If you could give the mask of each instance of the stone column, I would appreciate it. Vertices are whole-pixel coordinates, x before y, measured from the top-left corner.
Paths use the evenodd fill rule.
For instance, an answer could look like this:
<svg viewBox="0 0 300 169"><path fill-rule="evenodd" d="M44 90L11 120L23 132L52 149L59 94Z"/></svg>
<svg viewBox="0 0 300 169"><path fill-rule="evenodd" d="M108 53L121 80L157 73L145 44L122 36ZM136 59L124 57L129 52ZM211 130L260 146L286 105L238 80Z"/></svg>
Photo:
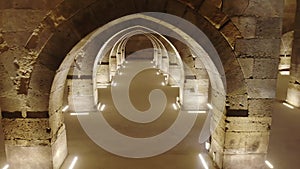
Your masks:
<svg viewBox="0 0 300 169"><path fill-rule="evenodd" d="M10 112L4 110L1 112L2 116L1 122L3 127L5 147L7 162L10 166L11 169L20 169L18 168L27 169L37 168L50 169L59 169L59 168L67 154L66 139L66 134L64 126L61 128L57 135L56 139L51 138L51 130L49 126L49 121L48 112L22 112L18 111Z"/></svg>
<svg viewBox="0 0 300 169"><path fill-rule="evenodd" d="M279 58L282 16L283 7L284 5L282 0L240 0L234 1L228 0L224 0L223 10L230 18L234 24L240 31L242 37L237 39L234 48L239 63L243 72L247 87L247 92L243 95L228 95L227 111L226 116L223 164L223 168L228 169L260 169L265 168L264 162L268 147L272 113L272 104L275 98L276 86Z"/></svg>
<svg viewBox="0 0 300 169"><path fill-rule="evenodd" d="M291 62L291 64L290 79L287 94L287 102L297 107L300 107L300 0L297 0L297 7L295 20L294 39L292 51Z"/></svg>

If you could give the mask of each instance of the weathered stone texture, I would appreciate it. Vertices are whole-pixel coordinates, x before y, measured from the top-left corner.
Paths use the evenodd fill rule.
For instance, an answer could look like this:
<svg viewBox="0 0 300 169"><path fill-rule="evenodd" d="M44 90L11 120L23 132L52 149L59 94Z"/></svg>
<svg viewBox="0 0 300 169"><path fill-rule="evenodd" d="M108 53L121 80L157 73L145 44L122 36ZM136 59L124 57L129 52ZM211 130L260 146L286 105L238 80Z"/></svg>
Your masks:
<svg viewBox="0 0 300 169"><path fill-rule="evenodd" d="M0 88L0 96L3 96L5 94L10 94L7 92L12 91L13 87L13 82L9 75L9 74L5 68L5 67L2 62L0 65L0 74L1 80L0 85L1 83Z"/></svg>
<svg viewBox="0 0 300 169"><path fill-rule="evenodd" d="M227 15L220 10L212 1L205 1L201 6L199 10L199 13L202 15L212 24L218 29L225 23L229 20L228 19Z"/></svg>
<svg viewBox="0 0 300 169"><path fill-rule="evenodd" d="M47 128L49 128L49 120L47 119L2 119L3 129L5 137L5 140L14 140L16 145L20 145L18 144L18 140L25 140L29 142L24 142L26 145L22 145L25 146L29 144L29 145L33 143L37 140L48 140L48 141L50 145L50 133L47 132Z"/></svg>
<svg viewBox="0 0 300 169"><path fill-rule="evenodd" d="M256 25L257 23L256 30L256 36L259 38L280 38L281 36L281 18L279 17L273 17L269 18L260 18L258 19Z"/></svg>
<svg viewBox="0 0 300 169"><path fill-rule="evenodd" d="M242 15L248 6L249 2L249 0L234 0L236 1L228 0L223 0L223 11L227 14L231 16L234 15Z"/></svg>
<svg viewBox="0 0 300 169"><path fill-rule="evenodd" d="M249 99L249 116L252 117L270 117L272 116L273 106L274 100L272 99Z"/></svg>
<svg viewBox="0 0 300 169"><path fill-rule="evenodd" d="M257 21L255 17L247 16L238 16L236 17L232 17L231 19L233 23L238 29L240 32L242 37L246 39L256 38L256 23Z"/></svg>
<svg viewBox="0 0 300 169"><path fill-rule="evenodd" d="M246 93L246 89L245 82L241 69L241 68L238 63L236 59L235 62L234 60L230 66L230 64L225 67L225 69L227 69L225 73L227 82L227 95L242 95Z"/></svg>
<svg viewBox="0 0 300 169"><path fill-rule="evenodd" d="M254 59L252 58L238 58L238 61L240 65L243 72L244 78L247 78L245 79L252 77L253 77L253 71L254 63Z"/></svg>
<svg viewBox="0 0 300 169"><path fill-rule="evenodd" d="M248 0L249 2L244 12L245 15L253 15L259 17L278 17L282 16L283 9L282 9L284 1L280 0L273 0L269 1L269 0L264 1L260 0ZM231 2L234 3L234 1ZM227 0L229 1L231 0Z"/></svg>
<svg viewBox="0 0 300 169"><path fill-rule="evenodd" d="M263 154L245 154L239 155L229 154L225 154L224 157L224 169L266 169L266 166L264 162L265 158L265 155Z"/></svg>
<svg viewBox="0 0 300 169"><path fill-rule="evenodd" d="M266 153L267 151L267 147L269 139L269 132L257 131L259 132L245 132L247 131L239 132L233 132L229 131L227 132L226 132L224 149L225 148L224 152L227 154L239 154L258 153Z"/></svg>
<svg viewBox="0 0 300 169"><path fill-rule="evenodd" d="M277 17L282 15L282 11L283 1L279 0L266 1L256 0L234 0L236 1L228 0L223 0L223 11L228 14L232 16L233 15L244 15L260 17Z"/></svg>
<svg viewBox="0 0 300 169"><path fill-rule="evenodd" d="M253 78L260 79L275 79L277 78L278 70L279 59L254 59L253 77Z"/></svg>
<svg viewBox="0 0 300 169"><path fill-rule="evenodd" d="M6 52L9 48L8 44L7 43L4 39L3 35L0 33L0 54Z"/></svg>
<svg viewBox="0 0 300 169"><path fill-rule="evenodd" d="M35 0L1 0L0 3L0 9L8 9L12 8L17 9L36 9L49 10L53 8L60 2L62 1L58 0L54 0L48 1L50 0L45 1Z"/></svg>
<svg viewBox="0 0 300 169"><path fill-rule="evenodd" d="M279 56L280 40L281 39L237 39L236 44L236 52L238 56L242 57L246 57L265 58L276 58Z"/></svg>
<svg viewBox="0 0 300 169"><path fill-rule="evenodd" d="M235 45L235 43L237 38L241 38L242 37L241 34L238 29L233 23L234 22L228 22L227 24L223 26L221 30L220 30L223 35L231 46L233 49Z"/></svg>
<svg viewBox="0 0 300 169"><path fill-rule="evenodd" d="M249 87L247 88L248 92L250 98L275 98L276 86L276 80L274 79L250 79L246 80L246 82L247 86Z"/></svg>
<svg viewBox="0 0 300 169"><path fill-rule="evenodd" d="M226 106L230 107L229 108L229 109L238 110L247 110L248 108L248 97L245 93L244 95L238 95L228 96L226 102Z"/></svg>
<svg viewBox="0 0 300 169"><path fill-rule="evenodd" d="M51 149L52 147L52 156L53 162L52 160L53 169L59 169L62 164L64 161L64 160L68 154L67 147L67 139L66 132L65 128L63 128L62 133L59 134L57 140L53 143Z"/></svg>
<svg viewBox="0 0 300 169"><path fill-rule="evenodd" d="M51 147L49 146L20 146L8 145L6 144L7 160L10 165L9 167L13 169L21 168L19 167L22 166L22 169L31 169L36 168L51 169L52 160L51 157Z"/></svg>
<svg viewBox="0 0 300 169"><path fill-rule="evenodd" d="M227 117L226 120L226 131L231 132L254 132L265 131L269 131L270 129L271 121L271 117Z"/></svg>
<svg viewBox="0 0 300 169"><path fill-rule="evenodd" d="M46 11L36 10L16 9L8 9L2 11L2 30L4 33L7 32L30 32L34 29L35 29L45 16L47 12Z"/></svg>

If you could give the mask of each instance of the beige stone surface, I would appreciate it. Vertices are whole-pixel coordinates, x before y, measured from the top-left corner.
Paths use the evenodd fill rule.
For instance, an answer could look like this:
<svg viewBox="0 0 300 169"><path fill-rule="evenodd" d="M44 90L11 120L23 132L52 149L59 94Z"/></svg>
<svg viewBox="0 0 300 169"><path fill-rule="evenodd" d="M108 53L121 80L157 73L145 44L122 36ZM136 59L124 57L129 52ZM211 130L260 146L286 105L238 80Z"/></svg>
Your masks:
<svg viewBox="0 0 300 169"><path fill-rule="evenodd" d="M248 97L245 93L244 95L236 95L228 96L226 102L226 106L230 106L227 108L234 110L247 110L248 108Z"/></svg>
<svg viewBox="0 0 300 169"><path fill-rule="evenodd" d="M226 120L226 131L231 132L261 132L261 131L265 132L270 130L271 121L271 117L227 117Z"/></svg>
<svg viewBox="0 0 300 169"><path fill-rule="evenodd" d="M242 15L247 8L249 3L249 0L234 0L236 1L228 0L223 0L223 11L227 14L231 16L234 15Z"/></svg>
<svg viewBox="0 0 300 169"><path fill-rule="evenodd" d="M232 17L231 19L235 26L237 27L241 34L243 38L248 39L257 37L256 36L256 25L257 19L255 17L247 16L235 16L237 17Z"/></svg>
<svg viewBox="0 0 300 169"><path fill-rule="evenodd" d="M256 27L256 36L259 38L280 38L281 36L281 23L282 21L280 17L268 17L266 18L260 18L257 20Z"/></svg>
<svg viewBox="0 0 300 169"><path fill-rule="evenodd" d="M233 48L234 48L235 44L237 38L241 38L242 36L240 32L237 27L232 23L234 22L228 22L220 29L222 30L220 30L223 35L231 46Z"/></svg>
<svg viewBox="0 0 300 169"><path fill-rule="evenodd" d="M279 56L280 40L281 39L237 39L235 48L236 50L237 55L242 57L246 57L265 58L276 58ZM279 50L274 50L277 49Z"/></svg>
<svg viewBox="0 0 300 169"><path fill-rule="evenodd" d="M249 99L249 116L252 117L271 117L272 115L274 100L272 99Z"/></svg>
<svg viewBox="0 0 300 169"><path fill-rule="evenodd" d="M39 140L47 140L51 137L49 132L48 134L46 129L49 127L49 120L47 119L2 119L3 128L5 137L5 140L26 140L30 141ZM30 146L31 142L28 142L28 146ZM18 146L17 142L16 143Z"/></svg>
<svg viewBox="0 0 300 169"><path fill-rule="evenodd" d="M224 23L228 21L228 19L227 15L220 10L215 4L215 2L211 1L204 1L204 2L199 9L199 13L200 13L207 19L218 29L223 25L224 25Z"/></svg>
<svg viewBox="0 0 300 169"><path fill-rule="evenodd" d="M224 157L224 169L242 169L240 168L247 169L267 169L267 167L264 162L265 158L265 154L249 154L235 155L225 154Z"/></svg>
<svg viewBox="0 0 300 169"><path fill-rule="evenodd" d="M241 66L241 68L243 72L244 78L248 78L253 77L253 71L254 63L254 59L252 58L238 58L238 61Z"/></svg>
<svg viewBox="0 0 300 169"><path fill-rule="evenodd" d="M277 58L275 59L254 59L253 76L253 78L258 79L276 79L277 77L278 71L279 59Z"/></svg>
<svg viewBox="0 0 300 169"><path fill-rule="evenodd" d="M247 81L246 79L247 87L248 85L247 91L249 95L249 98L275 98L276 84L276 80L274 79L248 79Z"/></svg>
<svg viewBox="0 0 300 169"><path fill-rule="evenodd" d="M240 154L259 153L266 153L267 151L268 144L269 138L269 132L226 132L224 148L224 153L227 154Z"/></svg>
<svg viewBox="0 0 300 169"><path fill-rule="evenodd" d="M2 10L2 31L5 32L30 32L35 28L36 28L45 16L47 12L45 11L39 10L19 9L5 9L7 10Z"/></svg>

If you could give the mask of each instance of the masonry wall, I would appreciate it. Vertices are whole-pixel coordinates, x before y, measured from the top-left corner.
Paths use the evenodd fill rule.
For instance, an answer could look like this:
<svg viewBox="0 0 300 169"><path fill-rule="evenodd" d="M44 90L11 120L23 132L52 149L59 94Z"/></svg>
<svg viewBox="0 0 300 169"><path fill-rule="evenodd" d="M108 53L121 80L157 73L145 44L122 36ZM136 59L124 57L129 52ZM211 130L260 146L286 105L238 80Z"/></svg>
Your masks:
<svg viewBox="0 0 300 169"><path fill-rule="evenodd" d="M27 147L39 147L47 150L49 158L55 142L64 131L63 120L61 116L61 108L62 102L58 101L55 107L49 111L49 97L53 78L61 62L65 56L76 43L88 33L103 24L117 17L136 12L151 11L166 12L187 19L202 29L212 41L221 56L227 79L227 109L221 108L215 109L215 119L222 119L212 137L213 147L210 151L212 155L216 153L215 161L222 168L261 168L267 150L269 134L271 123L271 107L275 94L277 70L280 45L283 0L205 0L147 0L120 1L117 5L114 0L98 1L59 1L46 1L0 0L0 73L1 79L0 84L0 104L2 112L2 122L4 129L6 147L22 148ZM85 18L90 18L89 23L85 24ZM54 8L51 14L46 17L47 13ZM62 89L58 88L56 92L60 94ZM218 93L212 99L218 100ZM253 164L253 160L262 162ZM297 90L297 83L292 84ZM220 33L225 39L219 38ZM203 22L202 17L209 23ZM292 62L297 66L297 61ZM58 99L63 97L58 94Z"/></svg>

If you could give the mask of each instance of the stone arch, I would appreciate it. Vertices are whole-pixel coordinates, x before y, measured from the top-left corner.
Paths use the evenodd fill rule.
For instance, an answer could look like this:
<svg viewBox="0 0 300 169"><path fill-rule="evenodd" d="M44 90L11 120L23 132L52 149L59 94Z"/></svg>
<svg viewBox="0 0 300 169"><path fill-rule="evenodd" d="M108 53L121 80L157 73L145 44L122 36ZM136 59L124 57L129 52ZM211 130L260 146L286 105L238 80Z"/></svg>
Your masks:
<svg viewBox="0 0 300 169"><path fill-rule="evenodd" d="M34 30L25 47L29 50L34 51L36 55L36 64L30 79L29 86L29 93L33 80L39 78L34 71L41 71L41 69L52 72L57 70L64 57L78 41L90 32L99 27L108 21L112 20L125 15L137 12L144 11L165 12L171 14L176 15L188 20L202 30L211 40L218 52L225 69L228 86L227 90L229 94L233 93L241 93L245 92L245 87L243 81L243 75L240 66L235 57L234 53L231 49L228 42L216 28L202 16L194 12L190 4L171 0L160 3L149 5L145 2L138 2L129 0L121 3L117 3L97 1L82 1L77 2L63 1L47 16L38 28ZM107 7L113 6L116 10L112 10L114 14L108 16L109 11ZM82 24L86 18L91 18L90 22ZM50 92L50 85L43 90ZM106 13L107 18L103 18L101 12ZM121 8L122 4L126 4L127 8ZM97 20L97 16L101 16L101 21ZM55 73L52 73L52 77L49 80L53 79ZM173 10L176 6L177 10ZM175 12L180 11L181 13Z"/></svg>
<svg viewBox="0 0 300 169"><path fill-rule="evenodd" d="M228 42L212 23L196 12L195 8L188 4L173 0L159 2L154 5L146 5L147 2L125 0L119 3L113 3L109 1L83 1L77 2L63 1L48 15L37 29L33 33L26 43L26 50L33 51L36 56L34 68L29 80L22 82L28 84L28 94L35 96L42 100L45 104L49 102L49 94L51 93L51 100L56 100L57 102L47 105L40 105L41 109L49 109L51 132L54 141L62 125L62 118L61 114L62 104L59 100L63 100L64 79L54 78L55 73L66 77L68 72L68 67L60 67L63 60L72 47L86 35L107 22L129 14L144 11L148 11L163 12L179 16L189 21L202 30L207 35L214 45L217 50L225 70L227 85L227 94L233 96L247 93L241 68ZM45 85L42 88L34 85L42 81L53 82L58 82L56 86ZM42 91L47 94L41 96L36 94L36 90ZM101 18L103 13L109 13L104 16L110 16L99 20L97 17ZM109 6L114 8L114 13L107 11ZM40 76L40 71L44 71L47 76ZM86 18L90 18L91 22L84 24ZM122 8L125 3L128 8ZM150 2L156 2L153 0Z"/></svg>

